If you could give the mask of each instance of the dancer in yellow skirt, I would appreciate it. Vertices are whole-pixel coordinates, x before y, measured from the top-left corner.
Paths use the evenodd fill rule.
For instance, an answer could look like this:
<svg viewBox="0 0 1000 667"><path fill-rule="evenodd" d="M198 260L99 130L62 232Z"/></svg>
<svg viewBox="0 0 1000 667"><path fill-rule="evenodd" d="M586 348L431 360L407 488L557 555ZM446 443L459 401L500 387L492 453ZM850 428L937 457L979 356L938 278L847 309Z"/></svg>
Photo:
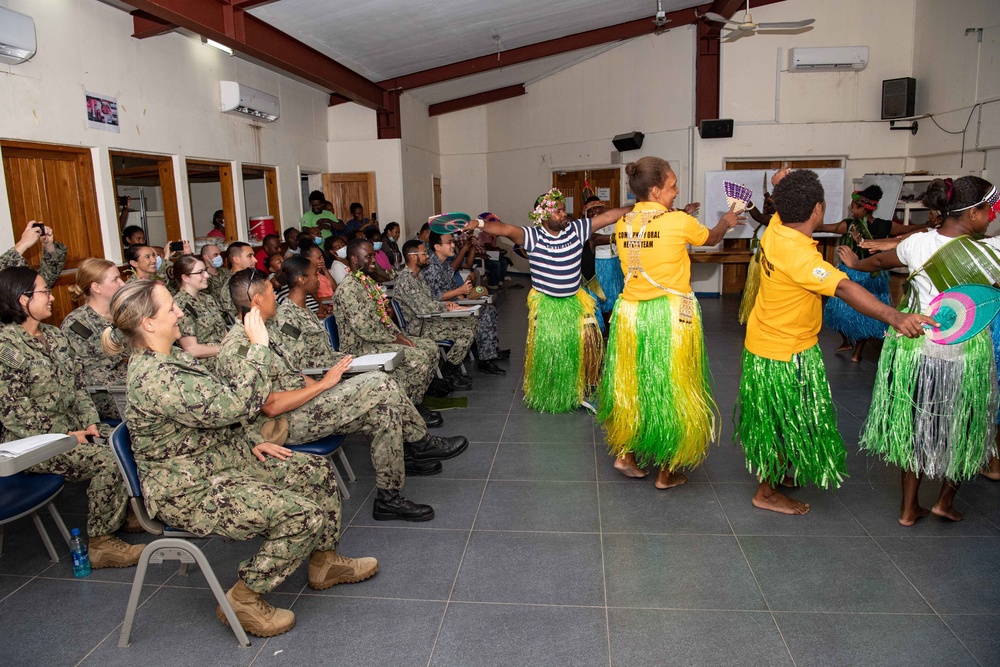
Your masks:
<svg viewBox="0 0 1000 667"><path fill-rule="evenodd" d="M666 160L647 156L626 166L630 189L640 202L617 223L615 236L626 284L614 310L604 373L599 392L599 417L606 431L609 448L617 458L615 466L628 477L646 476L641 467L651 464L659 468L656 487L663 489L683 484L688 479L676 469L698 466L706 456L708 446L717 434L718 411L710 391L699 304L691 289L687 245L714 245L742 220L730 210L711 231L685 212L670 210L678 193L677 179Z"/></svg>

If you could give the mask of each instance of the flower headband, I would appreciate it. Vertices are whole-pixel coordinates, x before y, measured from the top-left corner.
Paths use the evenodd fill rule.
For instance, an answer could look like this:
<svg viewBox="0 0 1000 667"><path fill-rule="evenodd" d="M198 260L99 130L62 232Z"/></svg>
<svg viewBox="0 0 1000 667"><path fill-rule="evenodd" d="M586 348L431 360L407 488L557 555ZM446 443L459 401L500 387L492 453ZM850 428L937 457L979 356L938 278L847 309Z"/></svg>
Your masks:
<svg viewBox="0 0 1000 667"><path fill-rule="evenodd" d="M566 199L559 189L553 188L541 196L533 211L529 214L529 218L534 224L539 225L551 218L554 213L559 210L559 205L565 202Z"/></svg>
<svg viewBox="0 0 1000 667"><path fill-rule="evenodd" d="M993 186L989 192L983 197L983 199L976 203L962 208L949 209L949 213L954 213L968 209L977 207L985 203L989 204L991 208L996 208L998 203L1000 200L1000 193L995 185Z"/></svg>
<svg viewBox="0 0 1000 667"><path fill-rule="evenodd" d="M860 191L854 191L851 196L853 202L858 204L868 211L875 211L878 207L878 201L866 197L861 194Z"/></svg>

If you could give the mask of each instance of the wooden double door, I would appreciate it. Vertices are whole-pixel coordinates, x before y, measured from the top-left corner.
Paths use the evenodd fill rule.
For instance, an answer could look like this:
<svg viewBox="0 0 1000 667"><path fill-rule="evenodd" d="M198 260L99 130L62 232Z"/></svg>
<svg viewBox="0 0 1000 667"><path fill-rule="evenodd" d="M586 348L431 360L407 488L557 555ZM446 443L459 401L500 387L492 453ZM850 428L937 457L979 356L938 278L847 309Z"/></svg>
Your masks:
<svg viewBox="0 0 1000 667"><path fill-rule="evenodd" d="M583 194L585 186L589 185L594 194L609 202L609 207L613 208L621 205L621 168L612 168L553 173L553 187L558 188L567 198L567 211L574 219L582 217L584 200Z"/></svg>

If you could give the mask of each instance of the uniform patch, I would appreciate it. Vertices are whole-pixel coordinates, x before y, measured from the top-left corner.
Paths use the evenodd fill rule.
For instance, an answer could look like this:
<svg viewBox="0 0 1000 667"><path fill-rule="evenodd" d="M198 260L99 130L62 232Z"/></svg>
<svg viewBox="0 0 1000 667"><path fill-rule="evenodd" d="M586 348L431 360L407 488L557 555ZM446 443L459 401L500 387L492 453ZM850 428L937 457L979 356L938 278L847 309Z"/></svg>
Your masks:
<svg viewBox="0 0 1000 667"><path fill-rule="evenodd" d="M0 348L0 362L12 369L20 369L24 367L25 363L25 358L14 348L6 345Z"/></svg>
<svg viewBox="0 0 1000 667"><path fill-rule="evenodd" d="M280 332L285 335L289 337L297 340L301 334L301 330L290 323L286 323L281 327Z"/></svg>
<svg viewBox="0 0 1000 667"><path fill-rule="evenodd" d="M245 358L249 351L249 347L245 345L241 345L237 351L237 356Z"/></svg>
<svg viewBox="0 0 1000 667"><path fill-rule="evenodd" d="M90 338L93 334L93 331L87 327L81 322L75 322L70 326L70 330L85 340Z"/></svg>
<svg viewBox="0 0 1000 667"><path fill-rule="evenodd" d="M815 267L812 272L813 276L820 281L824 280L828 277L829 273L828 271L821 267Z"/></svg>

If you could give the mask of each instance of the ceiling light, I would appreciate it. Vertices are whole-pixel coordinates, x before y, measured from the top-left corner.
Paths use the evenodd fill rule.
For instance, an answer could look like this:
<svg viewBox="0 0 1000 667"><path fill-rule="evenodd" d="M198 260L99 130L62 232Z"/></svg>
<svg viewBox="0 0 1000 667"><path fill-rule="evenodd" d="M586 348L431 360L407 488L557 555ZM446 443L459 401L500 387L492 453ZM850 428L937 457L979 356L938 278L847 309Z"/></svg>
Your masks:
<svg viewBox="0 0 1000 667"><path fill-rule="evenodd" d="M235 55L234 54L234 50L231 48L225 45L210 39L202 37L203 43L209 46L219 50L231 56Z"/></svg>

